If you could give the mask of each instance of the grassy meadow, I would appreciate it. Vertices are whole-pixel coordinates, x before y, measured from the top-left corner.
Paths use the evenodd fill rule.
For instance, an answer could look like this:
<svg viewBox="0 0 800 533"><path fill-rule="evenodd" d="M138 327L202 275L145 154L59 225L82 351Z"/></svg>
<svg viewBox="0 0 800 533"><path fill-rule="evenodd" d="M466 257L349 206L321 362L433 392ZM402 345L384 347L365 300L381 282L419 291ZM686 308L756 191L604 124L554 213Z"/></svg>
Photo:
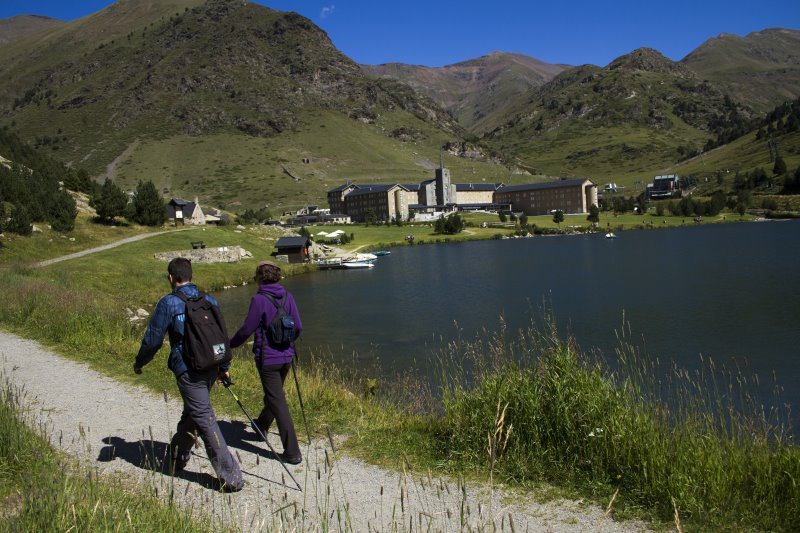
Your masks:
<svg viewBox="0 0 800 533"><path fill-rule="evenodd" d="M800 529L800 485L800 452L775 413L763 413L749 398L745 384L750 377L734 374L710 387L706 374L689 374L679 369L658 378L624 332L618 332L620 369L612 371L556 334L544 314L544 325L515 332L502 328L454 343L433 354L441 363L441 390L437 395L414 390L402 375L393 383L379 383L377 396L363 393L370 383L357 370L334 367L320 354L306 353L298 374L312 433L345 435L348 452L387 466L531 490L555 485L556 494L586 498L609 508L618 518L643 517L666 527L677 519L688 529L715 531L790 531ZM260 226L238 230L230 226L167 233L98 253L34 270L13 260L1 262L0 288L6 296L0 303L0 328L25 336L124 382L144 384L156 394L178 395L172 374L165 368L166 347L138 377L130 369L145 327L128 322L125 307L149 309L168 289L164 263L152 258L155 252L188 248L188 243L201 237L209 247L239 244L255 256L236 264L196 265L194 278L202 289L212 290L250 280L256 261L272 253L276 230ZM390 245L410 232L420 241L439 239L428 226L345 226L356 237L350 247ZM246 406L260 404L261 387L245 347L231 366L238 394ZM504 230L475 227L498 220L495 216L470 214L467 238L485 238ZM214 389L214 407L226 416L241 417L238 407L225 391ZM624 215L616 218L624 228L650 216ZM49 235L37 234L23 245L35 250ZM297 397L289 393L290 408L299 421ZM671 393L669 402L655 392L666 384ZM562 225L586 225L585 217L568 219ZM545 225L548 217L531 217L528 222ZM304 267L286 267L287 275L302 273ZM18 255L16 240L2 249ZM39 447L32 433L21 438ZM20 503L25 517L33 504ZM666 217L672 225L682 223L678 217Z"/></svg>
<svg viewBox="0 0 800 533"><path fill-rule="evenodd" d="M137 142L120 159L112 175L115 182L131 190L139 180L152 180L165 196L199 197L202 203L236 211L267 206L277 214L285 210L326 203L326 192L347 181L417 183L433 177L433 168L439 165L440 155L437 148L449 140L428 125L401 112L387 113L378 118L375 124L364 124L332 111L321 110L303 115L304 123L297 130L273 137L261 138L232 133L198 136L180 135ZM501 165L453 157L447 154L444 161L458 182L509 182L512 173ZM401 142L387 134L409 123L423 136L419 141Z"/></svg>

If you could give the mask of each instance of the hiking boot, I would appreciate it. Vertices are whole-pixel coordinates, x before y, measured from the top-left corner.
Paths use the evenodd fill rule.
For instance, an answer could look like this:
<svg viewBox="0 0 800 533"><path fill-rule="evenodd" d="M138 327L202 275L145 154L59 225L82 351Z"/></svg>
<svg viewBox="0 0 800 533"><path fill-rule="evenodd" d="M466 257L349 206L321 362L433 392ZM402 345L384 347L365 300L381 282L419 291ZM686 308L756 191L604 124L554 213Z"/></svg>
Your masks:
<svg viewBox="0 0 800 533"><path fill-rule="evenodd" d="M297 457L288 456L284 453L277 454L283 463L294 465L298 465L302 463L302 457L299 456Z"/></svg>
<svg viewBox="0 0 800 533"><path fill-rule="evenodd" d="M184 454L175 453L169 455L164 462L165 472L172 474L180 472L184 470L191 456L191 452Z"/></svg>

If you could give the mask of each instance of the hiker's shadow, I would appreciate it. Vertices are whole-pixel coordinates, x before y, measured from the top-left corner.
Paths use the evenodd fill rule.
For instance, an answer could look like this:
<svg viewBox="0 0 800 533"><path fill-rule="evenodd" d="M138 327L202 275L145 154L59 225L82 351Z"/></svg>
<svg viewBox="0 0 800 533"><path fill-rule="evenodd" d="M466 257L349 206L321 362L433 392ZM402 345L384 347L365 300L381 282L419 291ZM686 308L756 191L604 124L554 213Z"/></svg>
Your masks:
<svg viewBox="0 0 800 533"><path fill-rule="evenodd" d="M219 427L228 446L229 447L252 453L266 459L279 460L275 454L258 434L252 431L251 425L242 421L235 420L231 421L218 420ZM262 444L259 446L255 445L254 442ZM251 432L246 430L251 427Z"/></svg>
<svg viewBox="0 0 800 533"><path fill-rule="evenodd" d="M98 461L109 462L117 458L124 460L137 467L146 470L158 472L168 475L173 474L177 478L197 483L203 487L216 490L219 483L216 477L204 472L195 472L184 470L170 473L170 464L168 458L168 443L152 440L138 440L130 443L121 437L103 437L102 441L105 445L99 452Z"/></svg>

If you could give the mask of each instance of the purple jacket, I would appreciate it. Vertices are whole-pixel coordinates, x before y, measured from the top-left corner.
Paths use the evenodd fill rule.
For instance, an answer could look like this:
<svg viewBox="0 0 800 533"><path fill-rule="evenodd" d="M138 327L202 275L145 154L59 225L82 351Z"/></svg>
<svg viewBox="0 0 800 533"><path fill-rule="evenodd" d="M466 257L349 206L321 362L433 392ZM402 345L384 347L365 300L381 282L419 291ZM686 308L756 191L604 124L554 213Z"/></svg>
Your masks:
<svg viewBox="0 0 800 533"><path fill-rule="evenodd" d="M260 286L256 294L252 297L247 317L242 325L229 341L232 349L243 344L249 337L255 333L253 348L256 364L263 366L290 363L295 352L293 343L283 350L276 348L270 344L266 330L277 312L273 303L262 294L270 294L279 305L283 305L287 311L294 319L298 338L302 330L302 325L294 298L279 282Z"/></svg>

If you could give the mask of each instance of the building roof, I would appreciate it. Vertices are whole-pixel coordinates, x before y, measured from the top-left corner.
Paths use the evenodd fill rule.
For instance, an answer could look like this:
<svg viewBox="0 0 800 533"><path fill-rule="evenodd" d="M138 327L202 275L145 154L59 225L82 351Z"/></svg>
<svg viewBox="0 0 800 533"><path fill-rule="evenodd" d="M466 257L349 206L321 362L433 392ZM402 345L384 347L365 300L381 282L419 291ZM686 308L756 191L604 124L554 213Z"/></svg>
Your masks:
<svg viewBox="0 0 800 533"><path fill-rule="evenodd" d="M654 181L659 180L675 180L679 179L677 174L672 174L670 175L666 175L656 176L654 177Z"/></svg>
<svg viewBox="0 0 800 533"><path fill-rule="evenodd" d="M347 196L347 198L367 194L387 192L396 187L402 187L405 191L405 187L403 185L395 184L372 184L368 185L360 185Z"/></svg>
<svg viewBox="0 0 800 533"><path fill-rule="evenodd" d="M403 187L409 191L419 191L421 187L419 183L415 183L417 184L401 184Z"/></svg>
<svg viewBox="0 0 800 533"><path fill-rule="evenodd" d="M275 246L278 248L293 248L306 246L309 241L307 237L300 236L298 237L282 237L277 240Z"/></svg>
<svg viewBox="0 0 800 533"><path fill-rule="evenodd" d="M504 185L501 183L456 183L456 190L460 192L478 191L479 192L494 192Z"/></svg>
<svg viewBox="0 0 800 533"><path fill-rule="evenodd" d="M348 188L353 187L358 187L358 186L351 182L347 182L335 188L328 191L326 192L330 193L341 192Z"/></svg>
<svg viewBox="0 0 800 533"><path fill-rule="evenodd" d="M497 190L498 193L504 193L524 191L535 190L551 189L555 188L572 187L581 185L588 181L593 184L588 178L576 178L578 179L561 180L552 182L506 186Z"/></svg>
<svg viewBox="0 0 800 533"><path fill-rule="evenodd" d="M194 213L196 206L195 202L190 202L180 199L172 199L166 206L167 218L175 218L176 212L179 208L185 217L190 217Z"/></svg>

